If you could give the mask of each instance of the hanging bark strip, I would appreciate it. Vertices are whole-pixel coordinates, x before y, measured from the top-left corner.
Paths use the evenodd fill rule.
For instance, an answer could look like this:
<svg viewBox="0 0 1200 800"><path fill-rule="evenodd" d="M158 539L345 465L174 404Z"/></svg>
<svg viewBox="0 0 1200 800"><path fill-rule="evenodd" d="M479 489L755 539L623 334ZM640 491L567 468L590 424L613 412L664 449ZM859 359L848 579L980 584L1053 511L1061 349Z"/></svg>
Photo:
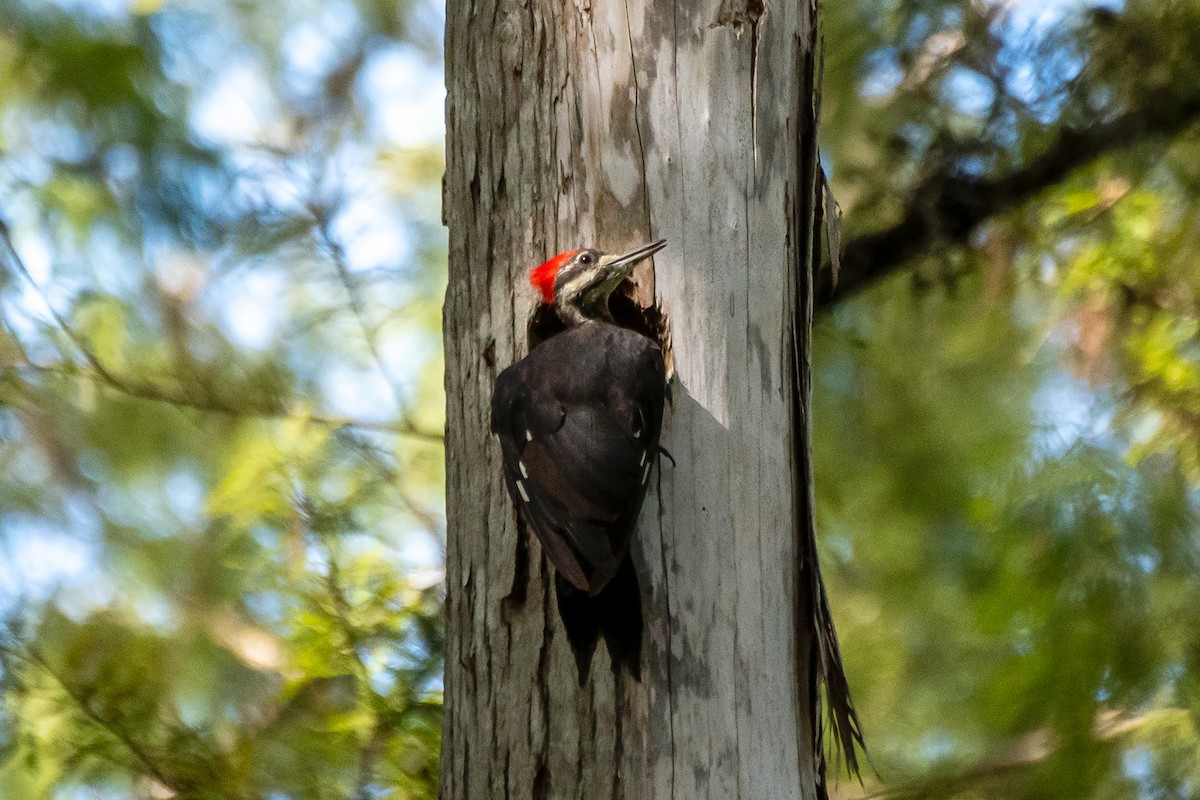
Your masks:
<svg viewBox="0 0 1200 800"><path fill-rule="evenodd" d="M823 52L814 27L807 47L797 47L798 73L802 76L796 103L797 171L794 186L797 197L791 204L793 247L792 289L789 293L789 345L791 381L793 464L796 471L795 515L798 552L796 609L798 677L807 682L801 689L807 694L813 734L813 756L818 797L827 798L828 761L824 736L827 725L833 739L830 750L844 761L846 770L852 777L861 777L857 750L866 748L843 666L837 636L819 562L816 537L814 477L812 473L811 362L811 332L814 304L814 271L821 262L820 234L824 221L821 214L834 212L823 207L823 181L816 142L823 75Z"/></svg>

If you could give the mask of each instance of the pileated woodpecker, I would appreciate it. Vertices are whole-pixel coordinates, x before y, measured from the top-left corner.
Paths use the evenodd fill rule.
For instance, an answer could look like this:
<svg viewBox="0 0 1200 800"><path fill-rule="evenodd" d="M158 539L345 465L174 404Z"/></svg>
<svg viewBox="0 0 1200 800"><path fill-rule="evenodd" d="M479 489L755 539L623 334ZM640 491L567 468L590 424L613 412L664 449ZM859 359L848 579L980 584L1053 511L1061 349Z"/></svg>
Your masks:
<svg viewBox="0 0 1200 800"><path fill-rule="evenodd" d="M598 640L604 637L615 671L622 663L638 678L642 629L640 588L629 554L630 541L657 456L666 390L666 369L658 342L614 323L608 304L610 294L630 275L635 265L662 249L666 242L660 240L616 256L588 248L563 252L530 271L530 281L567 327L534 347L526 357L504 370L497 379L493 396L491 428L501 444L507 488L524 521L534 530L555 568L558 606L583 684Z"/></svg>

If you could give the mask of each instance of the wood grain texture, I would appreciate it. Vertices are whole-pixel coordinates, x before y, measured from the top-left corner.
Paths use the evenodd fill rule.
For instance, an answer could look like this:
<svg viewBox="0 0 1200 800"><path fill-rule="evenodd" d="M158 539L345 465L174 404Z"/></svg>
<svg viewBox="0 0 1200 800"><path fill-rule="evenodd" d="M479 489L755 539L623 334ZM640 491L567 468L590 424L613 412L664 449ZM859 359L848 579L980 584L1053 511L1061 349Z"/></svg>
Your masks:
<svg viewBox="0 0 1200 800"><path fill-rule="evenodd" d="M799 177L816 144L801 90L812 50L815 9L809 2L763 5L762 0L454 0L447 9L447 168L444 203L450 234L450 269L445 311L447 414L447 665L441 797L446 798L590 798L767 799L815 796L808 644L797 621L802 540L794 533L807 496L793 465L792 336L797 263L810 270L812 176ZM525 272L550 254L580 245L616 250L660 236L670 244L639 280L647 301L657 295L671 317L677 375L663 439L679 466L665 465L643 513L633 550L645 597L647 625L642 683L613 675L602 647L582 689L555 612L548 567L535 539L518 528L502 482L498 448L488 435L488 407L497 372L525 353L524 328L535 299ZM797 207L809 208L806 231L794 231Z"/></svg>

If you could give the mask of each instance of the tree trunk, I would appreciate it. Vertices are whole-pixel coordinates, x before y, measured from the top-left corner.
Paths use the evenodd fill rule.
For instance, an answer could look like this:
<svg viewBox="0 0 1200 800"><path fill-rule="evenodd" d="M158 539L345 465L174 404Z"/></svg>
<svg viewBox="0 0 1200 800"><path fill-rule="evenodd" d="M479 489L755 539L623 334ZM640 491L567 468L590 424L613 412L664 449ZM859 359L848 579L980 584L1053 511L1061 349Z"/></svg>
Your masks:
<svg viewBox="0 0 1200 800"><path fill-rule="evenodd" d="M808 798L818 793L812 591L807 573L808 463L806 375L816 169L813 100L814 2L765 4L760 0L453 0L447 10L447 160L445 214L450 233L450 270L445 312L447 415L447 647L441 796L447 800L505 798ZM643 273L641 289L671 314L677 374L663 438L678 465L663 463L635 536L634 557L643 588L646 628L641 682L611 672L602 646L583 687L556 614L550 569L535 538L519 530L501 476L499 449L489 435L489 402L496 374L525 353L525 325L536 297L526 283L527 270L555 252L585 245L612 251L662 236L670 246L656 258L656 287Z"/></svg>

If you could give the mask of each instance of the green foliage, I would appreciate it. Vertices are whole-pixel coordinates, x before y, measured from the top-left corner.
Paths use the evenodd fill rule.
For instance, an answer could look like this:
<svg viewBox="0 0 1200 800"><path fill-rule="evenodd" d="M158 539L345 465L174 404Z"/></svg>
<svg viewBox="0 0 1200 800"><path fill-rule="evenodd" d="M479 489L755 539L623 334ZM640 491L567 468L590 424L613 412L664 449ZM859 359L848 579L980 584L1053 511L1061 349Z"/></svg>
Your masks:
<svg viewBox="0 0 1200 800"><path fill-rule="evenodd" d="M1200 377L1194 135L1115 150L1053 184L1032 202L989 218L962 247L938 247L863 297L843 301L817 327L815 410L819 521L842 643L885 797L1194 797L1200 757L1200 696L1195 692L1200 636L1193 621L1200 594L1198 393ZM1199 5L1192 2L1131 2L1116 10L918 0L888 4L827 4L826 138L837 197L845 209L849 237L899 220L914 185L938 175L1002 178L1043 154L1064 126L1090 126L1147 103L1159 109L1194 103Z"/></svg>
<svg viewBox="0 0 1200 800"><path fill-rule="evenodd" d="M3 8L0 181L14 254L5 253L0 351L0 612L0 784L4 797L427 798L436 794L443 643L440 614L441 400L437 300L444 270L432 175L439 142L396 141L370 119L385 102L359 79L405 45L407 4L355 7L313 0L270 12L243 4L149 4L127 11L12 4ZM436 78L437 49L412 34L423 49L410 66ZM406 240L372 245L384 225Z"/></svg>

